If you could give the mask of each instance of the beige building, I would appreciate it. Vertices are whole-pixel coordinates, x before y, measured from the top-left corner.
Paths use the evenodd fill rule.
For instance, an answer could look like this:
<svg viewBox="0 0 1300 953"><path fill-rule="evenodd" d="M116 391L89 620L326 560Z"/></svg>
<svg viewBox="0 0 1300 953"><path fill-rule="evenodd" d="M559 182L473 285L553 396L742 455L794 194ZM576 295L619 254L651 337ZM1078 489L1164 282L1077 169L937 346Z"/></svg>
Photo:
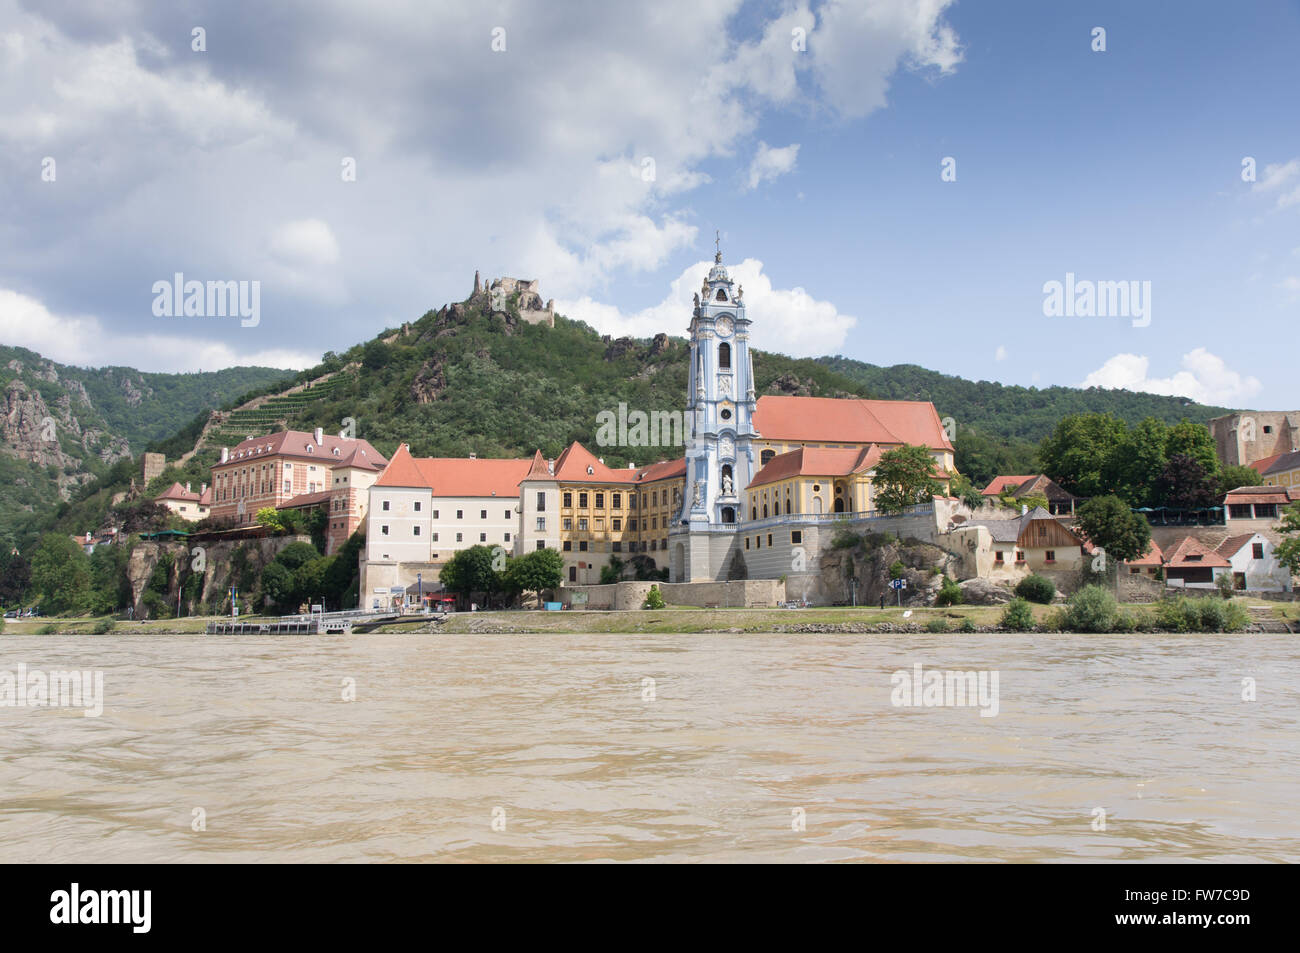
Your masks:
<svg viewBox="0 0 1300 953"><path fill-rule="evenodd" d="M1282 412L1248 411L1226 415L1212 419L1208 425L1216 446L1216 452L1221 463L1226 466L1235 465L1249 466L1267 457L1300 450L1300 411Z"/></svg>
<svg viewBox="0 0 1300 953"><path fill-rule="evenodd" d="M165 506L174 513L187 520L197 522L209 516L212 498L212 490L207 484L203 484L199 492L193 492L189 482L183 488L177 481L155 499L157 503Z"/></svg>

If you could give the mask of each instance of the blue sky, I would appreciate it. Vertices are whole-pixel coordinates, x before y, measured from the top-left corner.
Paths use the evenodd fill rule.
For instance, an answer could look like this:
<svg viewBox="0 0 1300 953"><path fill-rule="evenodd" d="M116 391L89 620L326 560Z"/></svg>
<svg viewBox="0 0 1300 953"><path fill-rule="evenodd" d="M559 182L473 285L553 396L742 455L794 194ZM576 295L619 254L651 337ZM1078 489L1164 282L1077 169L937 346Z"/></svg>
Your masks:
<svg viewBox="0 0 1300 953"><path fill-rule="evenodd" d="M1300 405L1294 373L1300 284L1300 17L1297 3L987 3L899 0L859 3L674 2L609 11L603 4L465 3L292 4L196 3L182 10L121 0L92 15L72 3L0 3L0 340L73 363L189 369L255 361L300 366L467 293L474 270L541 279L542 294L607 334L682 333L718 228L727 262L745 286L757 346L799 355L838 353L879 364L914 363L962 376L1031 385L1092 383L1179 394L1232 406L1291 409ZM163 318L150 312L152 283L180 271L195 279L260 281L263 309L255 328L221 317ZM1126 317L1045 317L1043 285L1070 272L1082 280L1151 282L1151 323L1138 328ZM357 159L357 181L340 180L341 158ZM943 157L955 159L956 181L940 181ZM57 181L41 180L45 158L57 160ZM1105 53L1092 50L1094 27L1105 28ZM1243 158L1254 158L1256 181L1242 181ZM806 50L790 49L795 29L805 30ZM191 48L200 24L206 49Z"/></svg>

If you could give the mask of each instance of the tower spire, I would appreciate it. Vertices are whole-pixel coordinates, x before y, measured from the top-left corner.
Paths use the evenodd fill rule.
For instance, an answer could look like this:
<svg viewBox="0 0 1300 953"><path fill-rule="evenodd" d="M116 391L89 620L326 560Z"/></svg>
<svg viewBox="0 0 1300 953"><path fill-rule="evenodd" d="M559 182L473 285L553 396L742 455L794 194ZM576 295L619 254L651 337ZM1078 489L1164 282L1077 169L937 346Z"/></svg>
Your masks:
<svg viewBox="0 0 1300 953"><path fill-rule="evenodd" d="M722 261L720 249L720 231L715 229L715 263L719 265Z"/></svg>

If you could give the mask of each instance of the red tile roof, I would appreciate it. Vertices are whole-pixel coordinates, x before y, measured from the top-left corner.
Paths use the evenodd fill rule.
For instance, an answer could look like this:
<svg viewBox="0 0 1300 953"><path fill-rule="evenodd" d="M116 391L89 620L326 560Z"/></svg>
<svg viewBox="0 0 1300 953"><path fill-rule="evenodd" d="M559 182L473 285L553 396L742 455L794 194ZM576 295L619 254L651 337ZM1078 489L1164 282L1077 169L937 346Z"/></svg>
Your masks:
<svg viewBox="0 0 1300 953"><path fill-rule="evenodd" d="M980 493L985 496L996 496L1001 494L1004 488L1016 489L1023 484L1034 478L1034 475L999 475L986 487Z"/></svg>
<svg viewBox="0 0 1300 953"><path fill-rule="evenodd" d="M454 497L518 497L518 486L527 474L534 461L527 458L413 458L407 445L403 443L376 482L376 486L430 488L435 496Z"/></svg>
<svg viewBox="0 0 1300 953"><path fill-rule="evenodd" d="M929 402L782 396L768 395L759 398L753 419L755 428L763 439L775 441L848 443L893 445L908 444L924 446L931 449L953 450L933 405Z"/></svg>
<svg viewBox="0 0 1300 953"><path fill-rule="evenodd" d="M612 468L603 463L576 440L556 459L554 467L554 479L563 482L610 483L640 484L663 479L684 477L686 470L685 458L668 461L662 461L638 468Z"/></svg>
<svg viewBox="0 0 1300 953"><path fill-rule="evenodd" d="M882 455L879 447L874 444L866 448L828 448L804 447L775 456L750 481L750 487L764 485L798 476L818 476L833 477L865 472L874 467Z"/></svg>
<svg viewBox="0 0 1300 953"><path fill-rule="evenodd" d="M1236 554L1246 545L1255 538L1257 534L1253 533L1247 533L1234 536L1230 536L1216 547L1216 552L1220 555L1229 559Z"/></svg>
<svg viewBox="0 0 1300 953"><path fill-rule="evenodd" d="M331 491L325 490L311 493L301 494L281 503L276 505L276 509L294 509L319 505L330 500Z"/></svg>
<svg viewBox="0 0 1300 953"><path fill-rule="evenodd" d="M1273 503L1285 505L1291 501L1286 488L1274 486L1252 486L1250 487L1239 487L1228 492L1225 497L1224 504Z"/></svg>
<svg viewBox="0 0 1300 953"><path fill-rule="evenodd" d="M1272 461L1266 469L1259 472L1267 475L1289 471L1300 467L1300 450L1286 453L1278 454Z"/></svg>
<svg viewBox="0 0 1300 953"><path fill-rule="evenodd" d="M351 466L365 465L375 469L387 465L387 460L365 440L323 434L321 444L316 444L314 434L300 431L282 431L264 436L252 437L229 449L229 460L224 463L213 463L213 469L244 464L250 460L276 455L299 459L323 460L331 468L352 459Z"/></svg>
<svg viewBox="0 0 1300 953"><path fill-rule="evenodd" d="M1266 472L1269 467L1283 455L1282 453L1276 453L1255 461L1247 465L1251 469L1255 470L1262 475Z"/></svg>
<svg viewBox="0 0 1300 953"><path fill-rule="evenodd" d="M1171 568L1227 567L1231 565L1228 560L1209 548L1194 536L1187 536L1178 546L1165 564Z"/></svg>
<svg viewBox="0 0 1300 953"><path fill-rule="evenodd" d="M1164 564L1164 553L1156 541L1152 539L1146 552L1138 559L1127 561L1124 565L1138 567L1158 567ZM1088 543L1088 553L1095 552L1095 547Z"/></svg>
<svg viewBox="0 0 1300 953"><path fill-rule="evenodd" d="M179 482L175 482L154 500L173 500L197 503L202 506L210 505L212 498L212 492L211 487L204 488L201 494L185 489Z"/></svg>

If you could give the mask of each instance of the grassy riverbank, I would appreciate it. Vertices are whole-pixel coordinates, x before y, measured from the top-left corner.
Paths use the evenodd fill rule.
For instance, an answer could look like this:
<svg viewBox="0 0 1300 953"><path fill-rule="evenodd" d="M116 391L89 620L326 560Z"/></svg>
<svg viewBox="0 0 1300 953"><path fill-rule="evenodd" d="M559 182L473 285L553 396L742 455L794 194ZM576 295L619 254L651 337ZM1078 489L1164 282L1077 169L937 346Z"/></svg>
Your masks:
<svg viewBox="0 0 1300 953"><path fill-rule="evenodd" d="M1003 612L1002 606L958 606L942 608L819 607L799 610L730 608L706 609L671 607L661 610L605 611L486 611L454 614L438 625L417 617L380 627L377 632L473 634L508 633L703 633L924 631L927 625L942 618L950 634L960 635L963 624L985 631L997 629ZM137 621L114 620L110 631L102 632L106 619L100 618L6 620L3 635L72 634L88 635L201 634L209 621L225 621L228 617L193 616L180 619ZM1300 604L1237 599L1242 606L1257 607L1254 615L1300 624ZM1033 605L1035 624L1045 624L1056 606ZM240 619L249 622L271 621L271 617L251 616ZM1125 605L1126 610L1145 608Z"/></svg>

